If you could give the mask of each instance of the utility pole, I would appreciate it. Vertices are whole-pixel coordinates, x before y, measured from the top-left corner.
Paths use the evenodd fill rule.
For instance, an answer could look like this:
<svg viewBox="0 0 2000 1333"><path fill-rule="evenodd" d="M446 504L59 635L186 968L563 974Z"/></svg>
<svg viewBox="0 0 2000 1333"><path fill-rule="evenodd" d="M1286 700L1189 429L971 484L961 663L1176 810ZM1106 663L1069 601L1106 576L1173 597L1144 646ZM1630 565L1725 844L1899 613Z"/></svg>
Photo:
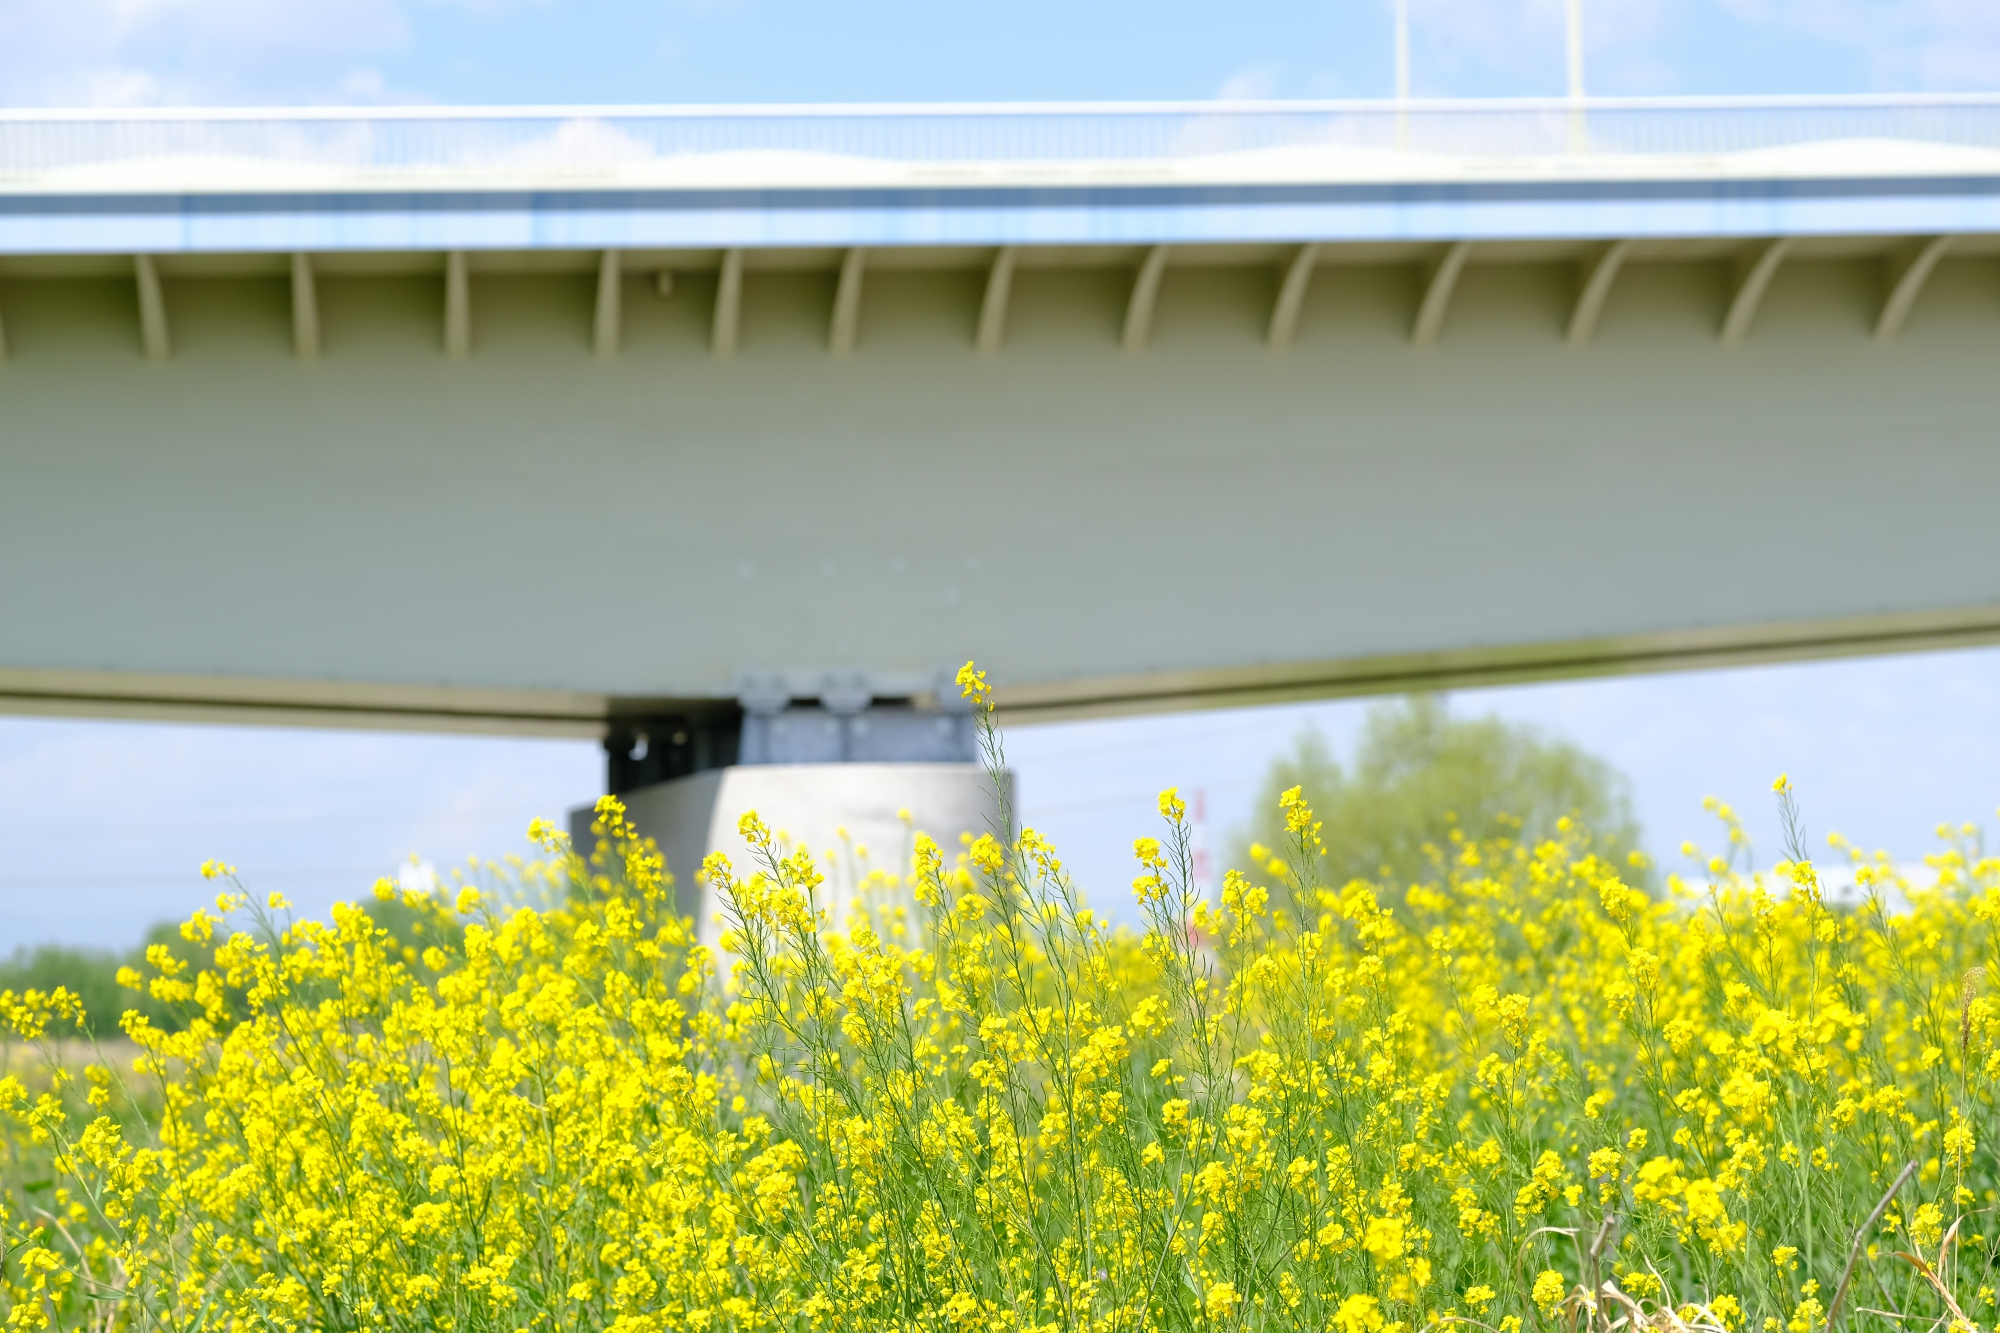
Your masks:
<svg viewBox="0 0 2000 1333"><path fill-rule="evenodd" d="M1568 98L1571 104L1569 119L1569 148L1572 153L1582 153L1587 146L1585 116L1583 105L1585 95L1582 17L1582 0L1567 0L1566 46L1568 87Z"/></svg>
<svg viewBox="0 0 2000 1333"><path fill-rule="evenodd" d="M1394 62L1396 114L1396 140L1398 149L1408 149L1408 103L1410 99L1410 45L1408 0L1394 0Z"/></svg>
<svg viewBox="0 0 2000 1333"><path fill-rule="evenodd" d="M1582 0L1567 0L1567 52L1568 96L1574 102L1581 102L1585 97L1582 16Z"/></svg>

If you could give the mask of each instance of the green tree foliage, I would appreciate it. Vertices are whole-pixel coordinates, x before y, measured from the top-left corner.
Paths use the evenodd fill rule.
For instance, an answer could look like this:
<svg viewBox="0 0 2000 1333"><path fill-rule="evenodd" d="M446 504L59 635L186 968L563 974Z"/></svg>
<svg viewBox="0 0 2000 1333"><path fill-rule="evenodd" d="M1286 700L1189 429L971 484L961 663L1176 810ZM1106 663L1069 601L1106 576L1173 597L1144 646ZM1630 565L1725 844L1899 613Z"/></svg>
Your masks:
<svg viewBox="0 0 2000 1333"><path fill-rule="evenodd" d="M155 973L146 960L148 947L164 947L173 957L194 968L210 966L214 943L204 947L188 942L175 922L161 921L150 927L141 944L124 952L55 944L18 948L11 957L0 959L0 991L52 991L60 986L77 994L83 1003L90 1035L103 1040L119 1036L124 1013L137 1009L163 1031L181 1031L193 1006L164 1003L146 992L127 989L116 982L119 969L129 966L149 977ZM397 900L368 900L364 906L376 923L389 930L409 961L415 961L424 947L432 943L455 947L462 932L455 924L427 928L421 916ZM64 1018L53 1023L51 1031L62 1038L80 1035L75 1024Z"/></svg>
<svg viewBox="0 0 2000 1333"><path fill-rule="evenodd" d="M107 950L53 944L17 949L11 957L0 961L0 991L25 992L32 989L47 992L62 986L78 995L85 1009L90 1034L101 1039L118 1037L124 1012L139 1009L157 1026L173 1032L184 1025L176 1009L143 992L122 988L116 978L120 967L131 966L150 976L145 957L147 945L164 945L177 958L193 962L198 955L173 922L160 922L150 928L143 944L122 954ZM61 1019L51 1026L57 1036L78 1036L76 1024Z"/></svg>
<svg viewBox="0 0 2000 1333"><path fill-rule="evenodd" d="M1291 752L1275 760L1235 864L1260 866L1286 843L1277 796L1299 785L1323 825L1321 836L1327 852L1321 879L1336 886L1357 878L1397 885L1436 879L1455 830L1472 841L1508 835L1534 844L1555 833L1558 819L1574 818L1591 831L1600 850L1620 863L1626 879L1637 887L1651 887L1649 869L1628 859L1641 840L1625 777L1605 761L1574 744L1496 717L1456 717L1442 698L1417 695L1371 708L1350 765L1340 764L1317 729L1302 732Z"/></svg>

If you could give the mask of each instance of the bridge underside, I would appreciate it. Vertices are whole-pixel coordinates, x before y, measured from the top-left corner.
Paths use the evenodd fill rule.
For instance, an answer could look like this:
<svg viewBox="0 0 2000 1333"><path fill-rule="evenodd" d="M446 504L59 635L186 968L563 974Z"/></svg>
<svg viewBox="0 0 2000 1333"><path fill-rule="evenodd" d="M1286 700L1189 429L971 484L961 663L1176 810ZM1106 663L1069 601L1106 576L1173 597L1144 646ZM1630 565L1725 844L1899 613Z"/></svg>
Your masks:
<svg viewBox="0 0 2000 1333"><path fill-rule="evenodd" d="M618 724L733 709L749 672L776 673L808 697L819 680L863 680L876 697L922 697L957 661L978 657L1020 720L2000 640L2000 243L1989 237L1818 237L1783 246L1734 240L1243 246L522 253L0 258L0 710L594 735Z"/></svg>

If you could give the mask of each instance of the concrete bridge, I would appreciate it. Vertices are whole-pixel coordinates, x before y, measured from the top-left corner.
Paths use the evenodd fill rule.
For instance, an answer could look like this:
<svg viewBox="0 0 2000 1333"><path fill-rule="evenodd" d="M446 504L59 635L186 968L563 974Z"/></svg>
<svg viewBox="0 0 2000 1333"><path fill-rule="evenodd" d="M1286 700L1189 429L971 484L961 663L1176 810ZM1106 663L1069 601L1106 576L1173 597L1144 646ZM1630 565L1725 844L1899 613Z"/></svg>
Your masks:
<svg viewBox="0 0 2000 1333"><path fill-rule="evenodd" d="M1400 688L1994 641L2000 616L2000 98L1666 102L84 113L0 115L0 709L39 712L610 736L615 787L757 758L955 758L963 724L928 707L944 671L977 655L1016 719L1194 707Z"/></svg>

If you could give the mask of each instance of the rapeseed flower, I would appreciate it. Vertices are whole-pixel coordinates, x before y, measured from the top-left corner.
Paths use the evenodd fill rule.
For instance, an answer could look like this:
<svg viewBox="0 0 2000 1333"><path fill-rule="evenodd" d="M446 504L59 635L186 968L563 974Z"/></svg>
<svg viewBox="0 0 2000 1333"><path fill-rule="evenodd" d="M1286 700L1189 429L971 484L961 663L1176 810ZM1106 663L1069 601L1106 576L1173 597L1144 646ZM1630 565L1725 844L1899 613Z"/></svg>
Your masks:
<svg viewBox="0 0 2000 1333"><path fill-rule="evenodd" d="M126 1015L127 1054L82 1058L47 1035L82 1005L65 991L0 994L0 1025L44 1059L0 1065L0 1299L9 1329L532 1330L1319 1330L1436 1333L1457 1322L1506 1333L1624 1327L1733 1332L1991 1326L2000 1183L1993 1156L2000 1013L1984 986L2000 947L2000 863L1954 825L1928 888L1846 848L1861 898L1838 902L1803 847L1793 784L1779 780L1787 860L1760 876L1736 812L1714 801L1728 850L1656 895L1635 890L1574 820L1539 844L1457 838L1422 882L1322 882L1322 825L1297 789L1281 796L1287 847L1262 848L1209 899L1197 887L1185 802L1162 792L1160 827L1137 841L1139 931L1118 931L1083 899L1049 840L1031 831L912 830L910 866L866 874L835 921L826 862L746 813L749 865L711 855L698 876L722 908L719 951L677 912L668 869L613 798L600 802L588 857L545 821L530 830L548 860L464 872L430 892L379 881L396 930L347 905L320 923L248 894L223 862L203 867L229 891L120 980L180 1009L179 1033ZM984 676L960 673L1002 801L1004 756Z"/></svg>

